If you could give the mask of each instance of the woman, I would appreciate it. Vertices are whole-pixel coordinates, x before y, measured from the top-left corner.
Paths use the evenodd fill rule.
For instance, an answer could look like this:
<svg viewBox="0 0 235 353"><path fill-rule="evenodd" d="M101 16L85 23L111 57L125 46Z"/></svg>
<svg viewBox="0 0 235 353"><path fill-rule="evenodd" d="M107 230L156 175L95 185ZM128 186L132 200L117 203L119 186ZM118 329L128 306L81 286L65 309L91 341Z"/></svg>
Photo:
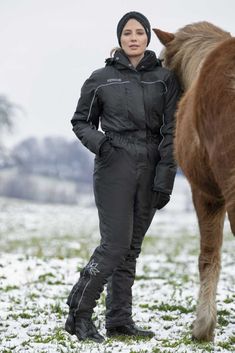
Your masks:
<svg viewBox="0 0 235 353"><path fill-rule="evenodd" d="M165 206L170 199L176 170L172 149L174 114L179 93L179 88L176 80L172 73L162 67L154 52L146 50L151 36L149 20L139 12L129 12L122 17L117 26L117 35L120 49L116 51L113 57L106 60L106 66L94 72L82 87L81 94L75 113L72 119L73 131L85 146L96 155L94 173L94 194L99 216L101 239L100 245L96 248L89 262L81 272L79 281L72 288L67 301L70 311L64 328L71 334L76 334L79 340L90 339L100 342L104 339L98 332L91 319L96 302L103 290L104 284L108 282L106 304L106 321L107 337L123 334L133 336L153 336L153 332L144 330L136 326L132 318L132 286L135 278L136 260L140 253L142 241L156 210ZM98 130L99 120L103 131Z"/></svg>

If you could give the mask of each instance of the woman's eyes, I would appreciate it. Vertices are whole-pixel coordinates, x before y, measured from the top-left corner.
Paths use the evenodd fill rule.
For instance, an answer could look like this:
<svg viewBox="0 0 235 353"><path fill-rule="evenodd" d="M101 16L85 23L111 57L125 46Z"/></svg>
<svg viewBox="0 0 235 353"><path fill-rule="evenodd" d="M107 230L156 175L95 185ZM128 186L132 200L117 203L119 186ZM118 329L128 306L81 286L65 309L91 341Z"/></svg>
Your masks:
<svg viewBox="0 0 235 353"><path fill-rule="evenodd" d="M145 32L143 31L139 31L135 33L138 35L144 35ZM132 34L132 32L128 32L130 31L126 32L122 32L124 33L122 34L127 36Z"/></svg>

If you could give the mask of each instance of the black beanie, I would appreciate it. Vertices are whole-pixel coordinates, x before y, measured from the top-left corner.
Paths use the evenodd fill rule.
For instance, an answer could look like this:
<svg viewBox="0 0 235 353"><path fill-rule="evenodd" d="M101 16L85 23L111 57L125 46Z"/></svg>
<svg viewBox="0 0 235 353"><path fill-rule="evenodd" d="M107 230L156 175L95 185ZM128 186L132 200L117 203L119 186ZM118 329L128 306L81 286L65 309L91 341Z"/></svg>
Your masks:
<svg viewBox="0 0 235 353"><path fill-rule="evenodd" d="M151 29L150 24L147 18L142 14L138 12L133 11L127 13L122 17L118 23L117 28L117 35L119 44L121 47L121 42L120 40L123 29L126 24L130 19L134 19L138 21L144 28L146 32L148 39L147 45L149 44L151 37Z"/></svg>

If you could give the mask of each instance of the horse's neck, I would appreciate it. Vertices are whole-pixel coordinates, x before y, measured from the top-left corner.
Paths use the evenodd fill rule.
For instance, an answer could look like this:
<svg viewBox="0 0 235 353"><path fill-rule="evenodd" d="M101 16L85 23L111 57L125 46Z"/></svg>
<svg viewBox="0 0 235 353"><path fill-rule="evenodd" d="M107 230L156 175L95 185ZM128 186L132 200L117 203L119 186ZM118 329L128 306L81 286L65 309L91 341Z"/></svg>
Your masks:
<svg viewBox="0 0 235 353"><path fill-rule="evenodd" d="M206 40L201 42L199 46L195 46L195 51L194 49L193 54L186 56L185 54L185 57L182 61L181 69L181 73L183 80L184 85L184 89L187 90L197 78L200 72L200 70L208 54L213 50L223 41L227 39L227 36L223 37L217 37Z"/></svg>

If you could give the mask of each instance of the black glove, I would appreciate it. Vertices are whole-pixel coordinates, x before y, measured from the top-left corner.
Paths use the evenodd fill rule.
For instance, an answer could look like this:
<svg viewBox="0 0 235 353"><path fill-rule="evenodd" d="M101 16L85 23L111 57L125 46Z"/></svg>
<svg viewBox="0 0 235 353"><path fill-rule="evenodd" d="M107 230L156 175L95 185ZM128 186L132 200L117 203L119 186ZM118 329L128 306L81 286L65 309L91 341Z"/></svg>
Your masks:
<svg viewBox="0 0 235 353"><path fill-rule="evenodd" d="M101 156L104 154L108 153L112 147L112 146L108 140L104 141L100 147L99 154Z"/></svg>
<svg viewBox="0 0 235 353"><path fill-rule="evenodd" d="M166 193L158 191L154 191L153 204L153 208L155 208L159 210L163 208L170 200L170 195Z"/></svg>

